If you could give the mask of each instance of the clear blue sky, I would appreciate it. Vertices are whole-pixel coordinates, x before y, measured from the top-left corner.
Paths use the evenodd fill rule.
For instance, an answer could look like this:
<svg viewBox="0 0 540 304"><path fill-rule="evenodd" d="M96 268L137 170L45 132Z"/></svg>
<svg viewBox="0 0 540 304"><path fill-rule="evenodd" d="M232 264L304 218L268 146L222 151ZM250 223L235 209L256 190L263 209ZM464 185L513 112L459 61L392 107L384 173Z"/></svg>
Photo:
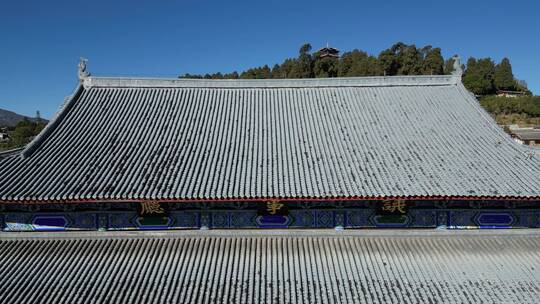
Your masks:
<svg viewBox="0 0 540 304"><path fill-rule="evenodd" d="M301 44L308 41L316 48L328 43L342 50L357 48L376 54L398 41L421 46L428 44L442 48L445 58L457 53L465 60L470 56L491 57L497 61L506 56L510 58L516 76L527 81L531 90L536 94L540 93L540 6L537 1L368 1L202 1L100 1L25 1L3 1L0 11L0 107L33 116L38 109L44 117L50 118L77 85L76 68L79 56L89 58L89 71L96 75L175 76L184 73L228 72L266 64L273 65L288 57L295 57Z"/></svg>

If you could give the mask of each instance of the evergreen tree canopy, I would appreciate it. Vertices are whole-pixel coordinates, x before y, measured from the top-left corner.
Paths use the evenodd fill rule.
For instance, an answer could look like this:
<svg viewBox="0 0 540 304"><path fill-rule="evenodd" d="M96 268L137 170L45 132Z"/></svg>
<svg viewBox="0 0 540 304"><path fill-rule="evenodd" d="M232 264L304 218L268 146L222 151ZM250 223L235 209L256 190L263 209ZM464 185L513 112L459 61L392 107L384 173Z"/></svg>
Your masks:
<svg viewBox="0 0 540 304"><path fill-rule="evenodd" d="M515 90L516 86L516 83L512 72L512 68L510 62L508 58L503 58L501 62L495 67L494 79L494 83L495 87L499 90Z"/></svg>
<svg viewBox="0 0 540 304"><path fill-rule="evenodd" d="M351 52L344 53L338 63L338 76L341 77L371 76L377 76L382 74L382 71L377 61L377 58L369 55L365 52L356 49Z"/></svg>
<svg viewBox="0 0 540 304"><path fill-rule="evenodd" d="M388 49L381 52L378 57L379 64L380 68L383 72L383 75L389 76L392 75L396 75L399 68L399 65L398 60L396 54L390 49Z"/></svg>
<svg viewBox="0 0 540 304"><path fill-rule="evenodd" d="M424 49L424 54L425 52L422 68L422 73L425 75L439 75L443 74L444 64L444 60L442 56L440 48L433 48L429 47L429 49Z"/></svg>
<svg viewBox="0 0 540 304"><path fill-rule="evenodd" d="M268 65L263 65L265 66L261 67L249 69L241 73L240 76L241 79L270 79L272 78L271 71Z"/></svg>
<svg viewBox="0 0 540 304"><path fill-rule="evenodd" d="M315 61L314 68L314 74L316 78L320 78L337 77L338 75L338 61L340 61L336 58L330 57L325 57L323 58L319 58Z"/></svg>
<svg viewBox="0 0 540 304"><path fill-rule="evenodd" d="M422 70L423 59L421 54L419 50L418 50L414 44L409 46L404 46L398 54L398 60L400 68L398 70L398 75L420 75Z"/></svg>
<svg viewBox="0 0 540 304"><path fill-rule="evenodd" d="M451 75L454 70L454 59L451 57L445 61L444 70L444 74L447 75Z"/></svg>
<svg viewBox="0 0 540 304"><path fill-rule="evenodd" d="M293 70L296 64L296 60L294 59L286 59L281 65L277 64L273 67L272 72L272 74L273 78L282 79L290 78L294 78L293 75Z"/></svg>
<svg viewBox="0 0 540 304"><path fill-rule="evenodd" d="M0 151L14 148L23 146L30 142L46 125L45 121L38 121L34 122L27 119L18 122L14 128L8 132L10 137L9 142L0 143Z"/></svg>
<svg viewBox="0 0 540 304"><path fill-rule="evenodd" d="M309 52L311 51L312 46L308 43L302 46L299 51L299 56L297 62L293 66L291 73L291 78L313 78L313 60L312 56Z"/></svg>
<svg viewBox="0 0 540 304"><path fill-rule="evenodd" d="M484 95L493 94L495 91L495 87L493 82L494 78L495 70L495 66L493 62L490 58L485 58L477 60L471 56L467 63L467 67L464 74L462 79L463 83L469 90L475 94L480 95Z"/></svg>
<svg viewBox="0 0 540 304"><path fill-rule="evenodd" d="M339 58L329 56L321 57L318 52L312 52L312 46L307 42L299 48L298 57L286 59L281 63L276 64L270 69L267 65L248 69L240 73L235 72L226 74L219 73L202 75L183 74L180 78L231 79L268 79L340 77L412 75L434 75L451 74L453 70L454 59L449 58L445 61L440 48L428 45L418 49L414 44L408 45L402 42L398 42L383 51L376 57L358 49L343 53ZM478 95L486 95L493 94L498 90L518 90L528 92L526 86L515 80L509 59L505 58L497 65L489 58L476 59L471 57L467 63L462 80L467 89Z"/></svg>

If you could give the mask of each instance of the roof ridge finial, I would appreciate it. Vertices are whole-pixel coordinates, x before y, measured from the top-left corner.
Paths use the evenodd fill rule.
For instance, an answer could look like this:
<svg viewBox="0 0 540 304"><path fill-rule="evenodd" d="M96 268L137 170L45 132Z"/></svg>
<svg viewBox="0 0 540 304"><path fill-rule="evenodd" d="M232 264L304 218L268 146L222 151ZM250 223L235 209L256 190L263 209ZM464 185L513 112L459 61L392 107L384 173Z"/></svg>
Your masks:
<svg viewBox="0 0 540 304"><path fill-rule="evenodd" d="M463 70L460 57L459 55L455 55L452 57L453 61L453 68L452 75L461 77L463 74Z"/></svg>
<svg viewBox="0 0 540 304"><path fill-rule="evenodd" d="M88 59L84 58L85 57L80 57L79 63L78 66L78 77L80 81L82 81L89 76L90 76L90 74L87 70L87 67Z"/></svg>

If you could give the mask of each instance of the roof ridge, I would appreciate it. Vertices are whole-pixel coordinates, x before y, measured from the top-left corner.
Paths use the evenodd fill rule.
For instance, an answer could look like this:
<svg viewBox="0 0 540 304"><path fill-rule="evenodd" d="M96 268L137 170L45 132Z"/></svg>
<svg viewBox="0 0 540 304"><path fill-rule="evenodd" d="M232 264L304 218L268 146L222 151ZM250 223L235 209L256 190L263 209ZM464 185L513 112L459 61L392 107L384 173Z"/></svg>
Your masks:
<svg viewBox="0 0 540 304"><path fill-rule="evenodd" d="M540 156L540 148L520 144L513 140L510 135L505 132L502 127L498 125L494 119L480 104L476 97L470 92L466 88L462 83L458 83L458 89L461 94L466 101L469 102L482 118L488 122L488 124L501 139L509 143L512 148L528 157Z"/></svg>
<svg viewBox="0 0 540 304"><path fill-rule="evenodd" d="M318 87L366 87L389 86L430 86L455 85L459 83L461 78L455 75L418 75L416 76L380 76L358 77L316 78L290 79L197 79L175 78L115 77L102 77L90 76L83 79L82 81L85 88L96 87L155 87L164 88L169 87L173 88L180 87L217 88L295 88Z"/></svg>
<svg viewBox="0 0 540 304"><path fill-rule="evenodd" d="M82 93L83 87L79 84L74 91L74 93L68 96L64 101L60 108L55 115L49 122L41 132L30 141L24 148L20 154L24 158L29 157L57 127L62 119L66 116L69 110L78 99Z"/></svg>

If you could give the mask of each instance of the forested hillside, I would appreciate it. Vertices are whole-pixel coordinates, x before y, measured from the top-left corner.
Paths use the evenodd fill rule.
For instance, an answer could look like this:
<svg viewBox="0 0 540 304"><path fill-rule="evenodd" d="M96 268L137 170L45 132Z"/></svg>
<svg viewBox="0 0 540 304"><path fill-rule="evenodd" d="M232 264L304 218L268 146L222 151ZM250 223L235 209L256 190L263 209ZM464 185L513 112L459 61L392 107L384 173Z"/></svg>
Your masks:
<svg viewBox="0 0 540 304"><path fill-rule="evenodd" d="M430 46L418 47L398 42L389 48L382 51L376 56L358 49L344 52L338 57L321 57L319 51L312 52L311 44L304 44L299 50L298 57L287 59L271 68L267 65L251 68L241 72L223 73L218 73L202 75L184 74L179 77L184 78L229 79L313 78L332 77L415 75L435 75L450 74L453 70L453 58L444 59L440 48ZM489 95L494 94L499 90L522 91L529 94L525 82L515 79L510 61L507 57L496 63L490 58L474 58L470 57L464 67L463 83L470 91L477 95Z"/></svg>
<svg viewBox="0 0 540 304"><path fill-rule="evenodd" d="M487 96L480 99L480 104L496 119L499 124L504 125L515 124L540 126L540 96L526 96L514 98L493 96Z"/></svg>
<svg viewBox="0 0 540 304"><path fill-rule="evenodd" d="M9 111L0 109L0 133L7 134L7 138L2 137L0 140L0 151L13 149L24 146L29 142L44 128L48 121L40 117L38 111L37 117L33 118L28 117Z"/></svg>
<svg viewBox="0 0 540 304"><path fill-rule="evenodd" d="M35 122L38 120L42 120L44 119L38 118L39 117L33 118L18 114L14 112L2 109L0 109L0 128L4 127L8 127L10 128L14 127L20 122L24 120L34 121Z"/></svg>

